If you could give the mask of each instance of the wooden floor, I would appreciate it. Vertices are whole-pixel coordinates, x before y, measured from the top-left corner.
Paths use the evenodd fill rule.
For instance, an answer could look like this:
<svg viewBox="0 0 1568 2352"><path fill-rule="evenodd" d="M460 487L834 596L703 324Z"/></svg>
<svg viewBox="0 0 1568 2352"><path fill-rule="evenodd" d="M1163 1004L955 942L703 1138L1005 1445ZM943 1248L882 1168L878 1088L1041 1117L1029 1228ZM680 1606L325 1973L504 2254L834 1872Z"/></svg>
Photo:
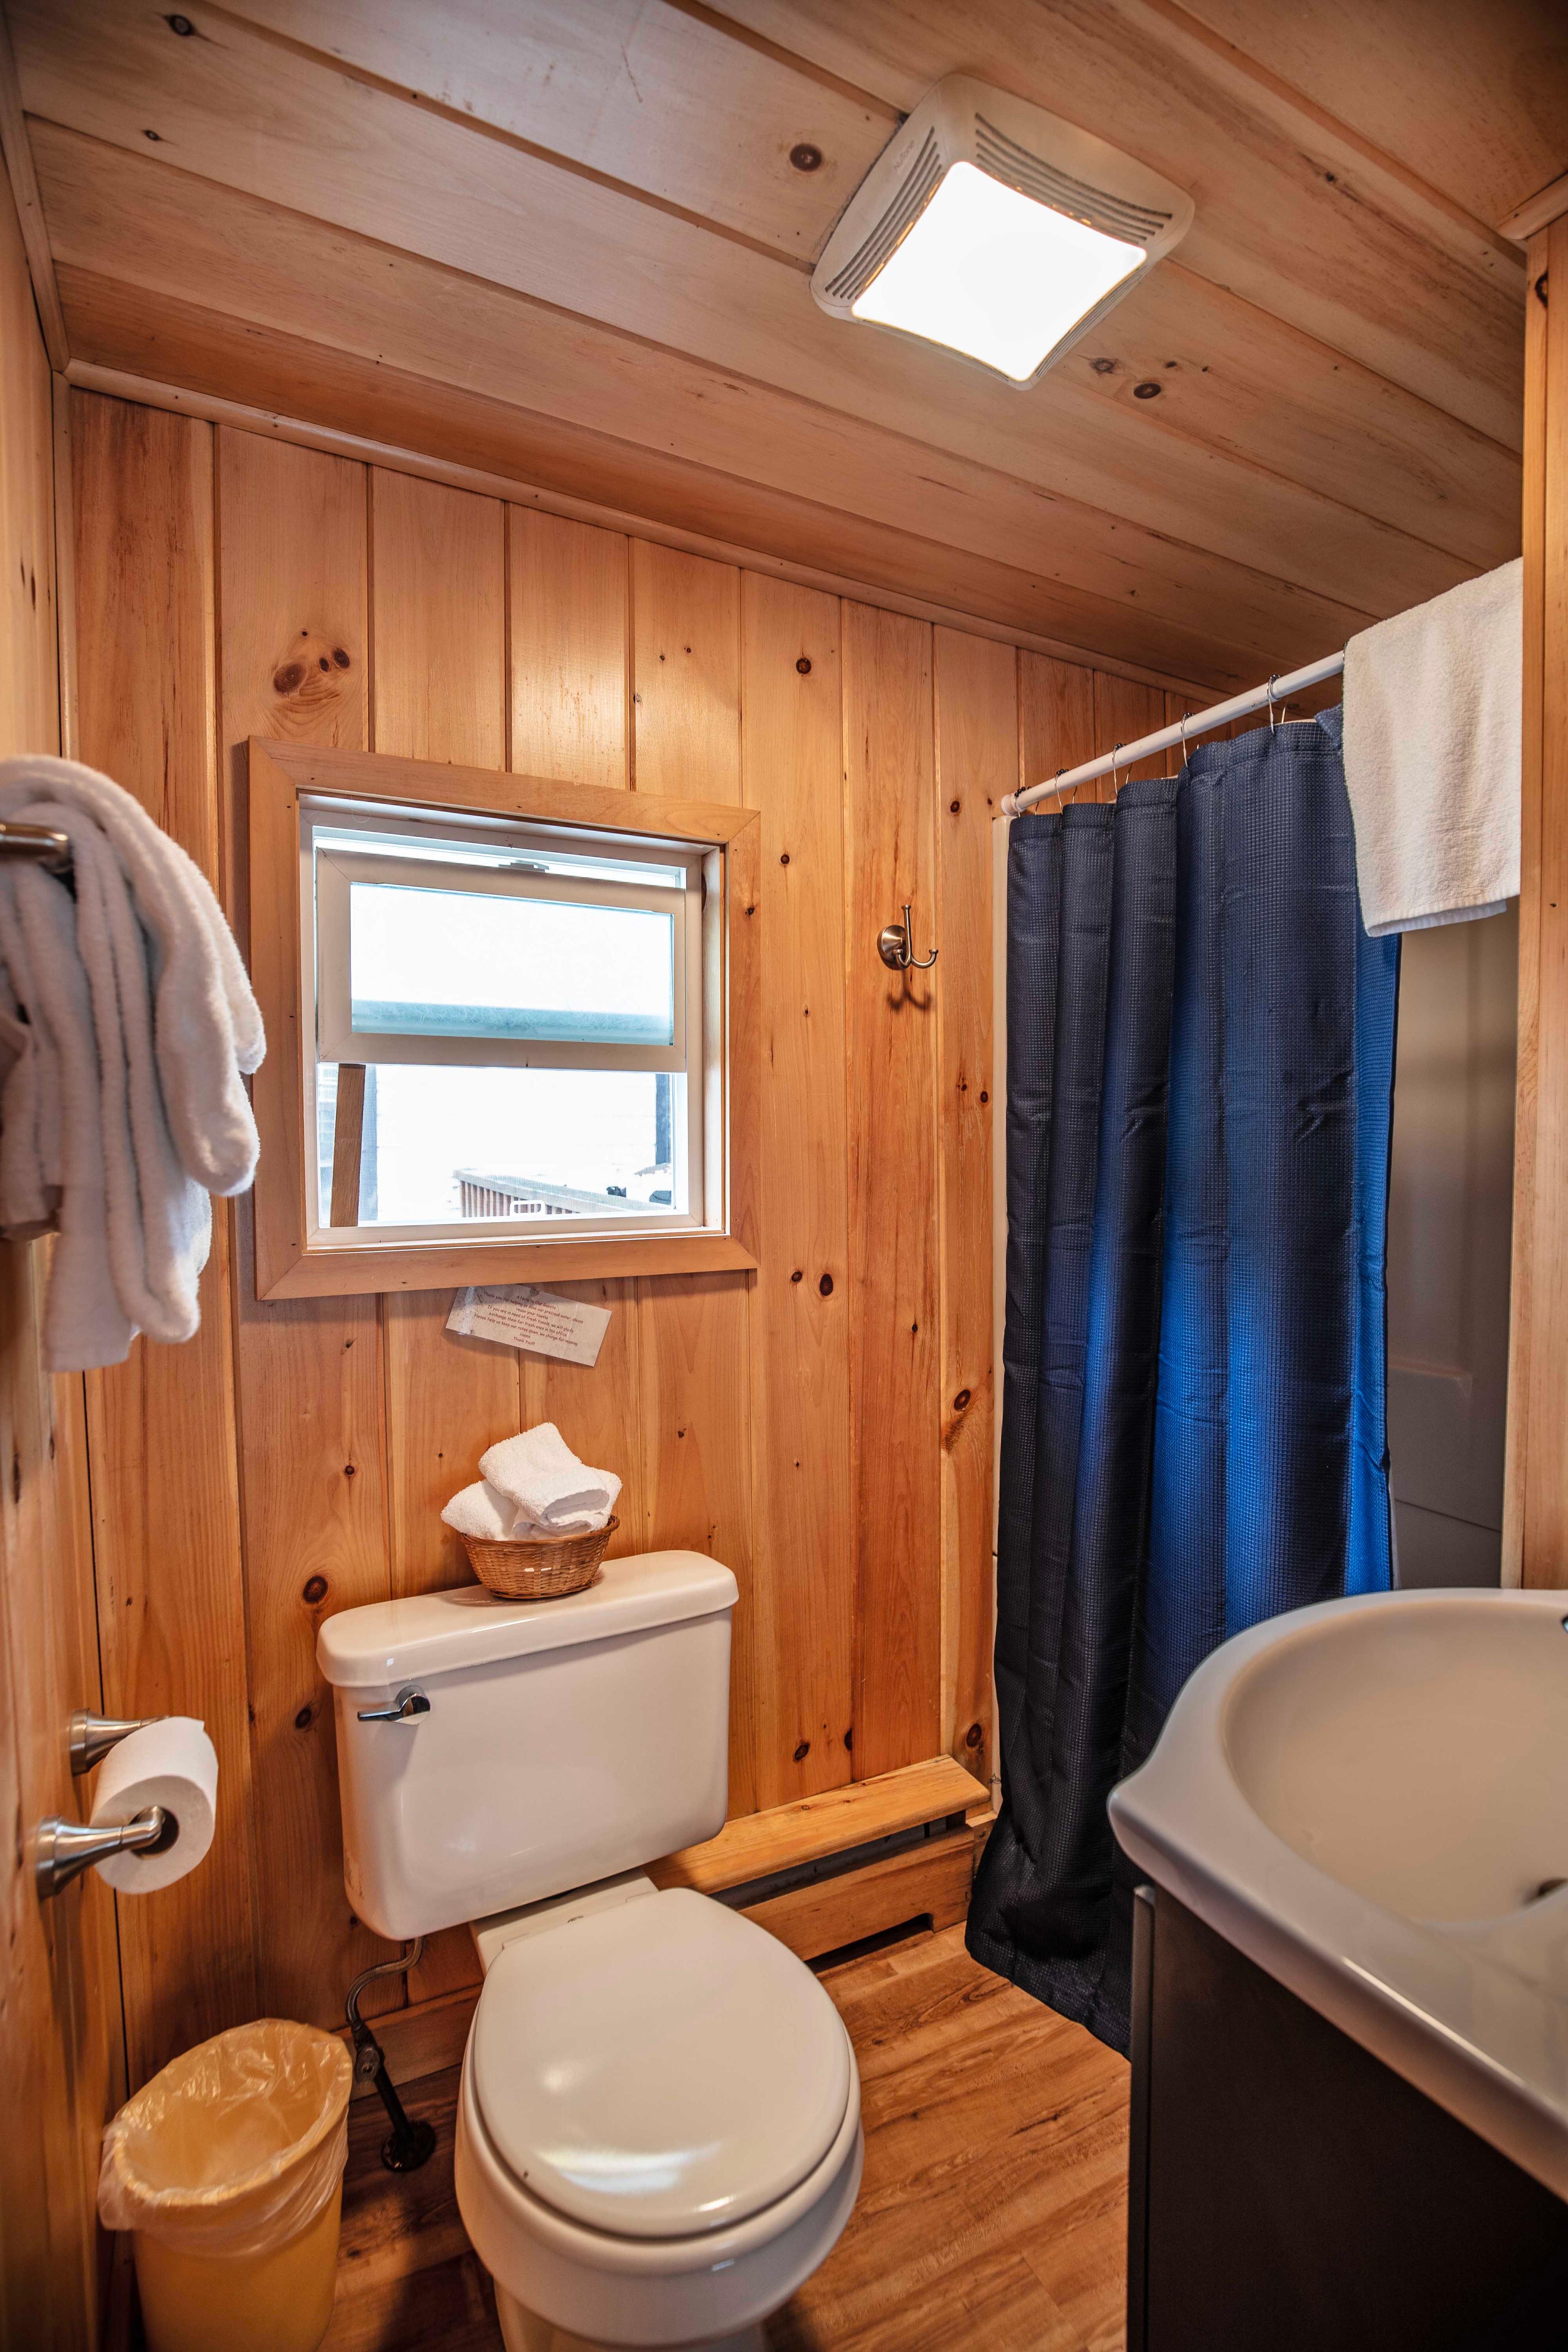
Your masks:
<svg viewBox="0 0 1568 2352"><path fill-rule="evenodd" d="M867 2142L866 2171L857 2211L834 2253L768 2330L773 2352L949 2352L968 2345L992 2352L1121 2352L1123 2331L1127 2067L1116 2054L969 1960L957 1927L920 1935L823 1972L858 2050ZM375 2154L384 2128L378 2105L360 2102L353 2112L338 2306L326 2352L500 2350L489 2281L468 2246L453 2197L451 2159L456 2069L412 2085L406 2104L437 2126L438 2154L423 2172L400 2182L381 2169Z"/></svg>

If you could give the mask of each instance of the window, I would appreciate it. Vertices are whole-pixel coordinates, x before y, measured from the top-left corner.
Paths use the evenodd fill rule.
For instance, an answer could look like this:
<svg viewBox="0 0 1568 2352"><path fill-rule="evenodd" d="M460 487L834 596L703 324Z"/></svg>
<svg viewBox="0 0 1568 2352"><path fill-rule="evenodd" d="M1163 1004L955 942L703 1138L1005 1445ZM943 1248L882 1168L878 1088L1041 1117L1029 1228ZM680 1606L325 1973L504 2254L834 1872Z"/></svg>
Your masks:
<svg viewBox="0 0 1568 2352"><path fill-rule="evenodd" d="M297 1215L263 1217L262 1194L277 1205L265 1121L258 1213L258 1285L260 1297L464 1281L753 1262L736 1223L733 1104L754 1102L754 1084L736 1087L734 927L737 868L754 865L757 820L744 812L636 802L632 795L259 742L252 747L252 912L291 844L297 928L292 973L277 972L286 1006L265 1005L274 1052L257 1077L258 1118L276 1094L277 1010L291 1013L300 1041L293 1104L279 1104L278 1140L299 1137L289 1183ZM440 803L411 796L415 781L439 781ZM269 969L259 935L252 942L258 988ZM754 886L741 917L752 954Z"/></svg>
<svg viewBox="0 0 1568 2352"><path fill-rule="evenodd" d="M308 802L301 810L302 854L315 911L317 1108L321 1223L357 1234L388 1228L451 1229L530 1218L571 1218L576 1230L700 1227L703 1221L700 1077L702 852L612 844L606 854L537 828L478 834L440 819L373 821L353 827L319 817ZM357 1185L336 1165L338 1071L359 1069Z"/></svg>

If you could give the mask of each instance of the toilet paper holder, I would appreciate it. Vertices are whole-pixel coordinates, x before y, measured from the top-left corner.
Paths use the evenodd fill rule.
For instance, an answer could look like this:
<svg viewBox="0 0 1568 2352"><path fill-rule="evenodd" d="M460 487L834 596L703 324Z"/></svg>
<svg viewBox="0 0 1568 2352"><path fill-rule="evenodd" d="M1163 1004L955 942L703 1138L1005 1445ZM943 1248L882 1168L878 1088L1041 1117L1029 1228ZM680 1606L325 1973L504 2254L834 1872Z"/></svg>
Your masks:
<svg viewBox="0 0 1568 2352"><path fill-rule="evenodd" d="M40 1901L58 1895L87 1869L123 1851L157 1852L178 1833L178 1822L161 1806L153 1805L123 1824L94 1826L54 1818L40 1822L35 1833L34 1858L35 1878Z"/></svg>
<svg viewBox="0 0 1568 2352"><path fill-rule="evenodd" d="M122 1738L163 1718L119 1719L102 1717L80 1707L73 1712L69 1720L68 1749L72 1777L80 1777L94 1767Z"/></svg>
<svg viewBox="0 0 1568 2352"><path fill-rule="evenodd" d="M177 1834L178 1825L163 1808L154 1805L124 1824L97 1826L55 1817L39 1822L34 1834L34 1871L40 1901L58 1895L85 1870L121 1851L159 1851ZM72 1777L82 1777L125 1737L162 1718L123 1719L104 1717L84 1709L76 1709L69 1719L68 1750Z"/></svg>

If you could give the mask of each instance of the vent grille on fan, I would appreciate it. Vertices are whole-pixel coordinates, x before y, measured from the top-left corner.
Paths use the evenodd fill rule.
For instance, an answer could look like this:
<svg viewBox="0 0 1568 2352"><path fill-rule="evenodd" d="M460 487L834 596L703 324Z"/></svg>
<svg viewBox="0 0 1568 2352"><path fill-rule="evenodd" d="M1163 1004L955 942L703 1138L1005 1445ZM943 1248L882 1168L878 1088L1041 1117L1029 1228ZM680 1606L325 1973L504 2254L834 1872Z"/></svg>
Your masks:
<svg viewBox="0 0 1568 2352"><path fill-rule="evenodd" d="M975 161L989 174L1111 236L1146 246L1168 225L1173 215L1137 205L1085 184L1044 162L977 115Z"/></svg>
<svg viewBox="0 0 1568 2352"><path fill-rule="evenodd" d="M935 131L929 132L905 178L871 232L843 268L828 281L827 292L835 299L853 302L869 283L928 202L942 173Z"/></svg>

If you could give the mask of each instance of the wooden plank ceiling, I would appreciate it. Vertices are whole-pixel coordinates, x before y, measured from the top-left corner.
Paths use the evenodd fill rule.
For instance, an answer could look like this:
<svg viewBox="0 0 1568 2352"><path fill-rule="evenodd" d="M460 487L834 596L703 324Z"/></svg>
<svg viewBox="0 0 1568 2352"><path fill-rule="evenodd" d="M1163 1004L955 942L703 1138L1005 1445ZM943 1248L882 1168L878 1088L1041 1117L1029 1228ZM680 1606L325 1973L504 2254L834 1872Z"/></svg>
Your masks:
<svg viewBox="0 0 1568 2352"><path fill-rule="evenodd" d="M7 11L72 360L248 403L641 513L1184 679L1233 687L1332 648L1351 631L1518 551L1524 257L1492 225L1568 164L1568 33L1550 0L258 0L165 15L150 0L10 0ZM1197 220L1181 250L1037 387L1020 394L950 358L823 315L811 301L808 273L835 218L906 111L942 73L973 70L1103 135L1192 190Z"/></svg>

